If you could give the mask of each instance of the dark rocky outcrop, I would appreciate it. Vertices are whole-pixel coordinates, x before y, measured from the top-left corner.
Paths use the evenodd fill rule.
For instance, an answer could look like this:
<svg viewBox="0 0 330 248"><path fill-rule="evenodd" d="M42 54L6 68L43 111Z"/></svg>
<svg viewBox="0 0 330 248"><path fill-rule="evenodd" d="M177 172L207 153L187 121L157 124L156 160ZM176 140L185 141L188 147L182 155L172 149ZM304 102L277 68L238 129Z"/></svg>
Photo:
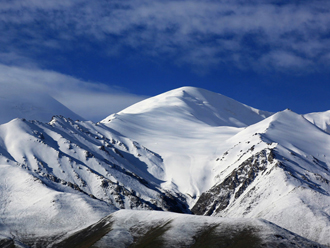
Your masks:
<svg viewBox="0 0 330 248"><path fill-rule="evenodd" d="M229 176L228 176L221 182L202 194L192 209L192 213L199 215L210 215L218 213L227 208L230 203L230 201L235 200L241 196L258 175L266 170L267 164L272 163L274 159L274 152L270 149L265 149L252 156L239 165L236 169L235 168Z"/></svg>

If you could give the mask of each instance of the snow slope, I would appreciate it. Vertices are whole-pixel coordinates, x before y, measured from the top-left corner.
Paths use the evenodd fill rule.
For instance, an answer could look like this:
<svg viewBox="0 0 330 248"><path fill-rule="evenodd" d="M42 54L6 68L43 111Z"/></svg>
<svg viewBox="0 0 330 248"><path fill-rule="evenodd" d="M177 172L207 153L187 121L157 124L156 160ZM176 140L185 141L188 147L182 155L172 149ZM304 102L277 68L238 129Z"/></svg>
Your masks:
<svg viewBox="0 0 330 248"><path fill-rule="evenodd" d="M325 131L329 133L330 133L330 109L329 111L323 112L318 112L306 114L303 116L312 123L314 124Z"/></svg>
<svg viewBox="0 0 330 248"><path fill-rule="evenodd" d="M60 185L55 185L50 182L45 183L27 171L1 156L0 161L0 187L1 189L0 194L1 198L0 207L0 234L23 241L28 241L33 238L35 240L49 238L51 239L57 236L93 223L116 209L103 202L91 198L84 194L78 194L72 189L67 189Z"/></svg>
<svg viewBox="0 0 330 248"><path fill-rule="evenodd" d="M192 197L188 201L192 204L200 194L211 187L214 183L212 175L213 160L216 154L227 149L231 144L226 141L245 127L262 120L272 114L270 113L254 109L222 95L194 87L182 87L148 99L134 105L116 114L110 116L103 120L103 124L140 143L162 156L165 166L165 174L163 187L172 190L176 190Z"/></svg>
<svg viewBox="0 0 330 248"><path fill-rule="evenodd" d="M52 116L57 115L62 115L68 118L75 120L83 120L83 118L76 114L59 102L47 94L31 91L27 89L21 89L11 90L7 89L4 91L0 91L0 124L3 124L12 120L16 118L25 118L29 120L37 120L47 122L51 120Z"/></svg>

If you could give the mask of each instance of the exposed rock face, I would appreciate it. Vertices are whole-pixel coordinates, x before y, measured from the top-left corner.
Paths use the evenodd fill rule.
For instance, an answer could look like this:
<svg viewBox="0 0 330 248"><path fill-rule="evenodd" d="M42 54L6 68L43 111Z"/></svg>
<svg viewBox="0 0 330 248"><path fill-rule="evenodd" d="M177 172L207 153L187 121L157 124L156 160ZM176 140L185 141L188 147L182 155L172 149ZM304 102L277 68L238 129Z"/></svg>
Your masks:
<svg viewBox="0 0 330 248"><path fill-rule="evenodd" d="M269 164L272 164L274 155L271 149L266 149L252 156L239 165L237 169L234 169L230 175L225 178L222 182L214 186L209 190L202 194L192 209L192 213L199 215L213 215L218 213L227 208L230 202L234 201L242 195L255 179L258 176L264 172Z"/></svg>

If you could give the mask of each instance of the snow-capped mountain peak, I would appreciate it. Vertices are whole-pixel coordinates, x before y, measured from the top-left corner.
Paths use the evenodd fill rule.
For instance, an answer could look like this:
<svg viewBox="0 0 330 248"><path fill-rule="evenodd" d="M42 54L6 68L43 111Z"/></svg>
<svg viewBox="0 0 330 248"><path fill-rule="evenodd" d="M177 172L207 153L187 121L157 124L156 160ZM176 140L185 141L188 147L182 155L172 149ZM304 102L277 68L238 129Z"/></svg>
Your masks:
<svg viewBox="0 0 330 248"><path fill-rule="evenodd" d="M187 201L194 202L199 195L214 184L212 173L214 152L224 152L229 145L227 140L245 127L265 119L271 113L254 109L225 96L202 89L193 87L182 87L145 100L130 107L103 120L102 123L126 136L138 141L146 147L161 155L166 165L163 187L173 190L178 190L190 196Z"/></svg>
<svg viewBox="0 0 330 248"><path fill-rule="evenodd" d="M167 117L172 117L188 119L195 122L198 121L213 126L226 126L243 127L257 122L271 115L272 113L264 111L258 110L238 102L226 96L199 88L191 87L182 87L145 100L133 105L114 115L105 118L102 122L106 123L112 119L124 115L132 115L143 114L157 117L157 115L164 115Z"/></svg>

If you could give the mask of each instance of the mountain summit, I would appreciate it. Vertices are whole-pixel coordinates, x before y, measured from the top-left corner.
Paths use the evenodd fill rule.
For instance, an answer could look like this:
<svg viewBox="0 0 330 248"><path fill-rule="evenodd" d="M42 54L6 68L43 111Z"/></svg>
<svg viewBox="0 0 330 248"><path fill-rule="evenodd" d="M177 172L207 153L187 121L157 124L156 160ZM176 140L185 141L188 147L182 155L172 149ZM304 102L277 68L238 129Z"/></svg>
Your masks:
<svg viewBox="0 0 330 248"><path fill-rule="evenodd" d="M110 116L101 121L105 123L117 117L123 117L126 115L139 115L150 116L150 118L165 118L169 120L179 118L189 120L194 122L198 121L211 126L221 126L244 127L255 123L271 115L272 113L256 109L243 104L223 95L199 88L191 87L182 87L145 100L135 104L125 109L114 115Z"/></svg>

